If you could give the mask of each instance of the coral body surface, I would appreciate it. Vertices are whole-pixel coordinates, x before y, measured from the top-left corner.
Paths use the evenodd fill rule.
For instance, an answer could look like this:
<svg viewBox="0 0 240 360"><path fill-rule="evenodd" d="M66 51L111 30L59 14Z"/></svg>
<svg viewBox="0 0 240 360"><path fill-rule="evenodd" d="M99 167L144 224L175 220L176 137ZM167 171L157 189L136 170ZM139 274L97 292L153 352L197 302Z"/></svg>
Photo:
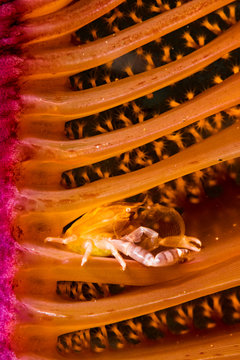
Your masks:
<svg viewBox="0 0 240 360"><path fill-rule="evenodd" d="M240 159L240 1L214 0L5 0L0 2L0 59L1 183L1 224L0 343L1 359L37 360L84 359L160 359L240 359ZM123 256L124 266L117 261L106 246L116 237L126 241L126 237L141 226L152 230L162 239L175 240L186 234L198 244L202 244L201 251L195 252L188 248L184 260L169 266L167 256L175 252L164 252L166 266L148 266L138 263L134 257ZM134 244L131 254L152 252L153 256L164 250L164 242L152 245L144 234L138 249ZM87 248L90 256L83 255Z"/></svg>

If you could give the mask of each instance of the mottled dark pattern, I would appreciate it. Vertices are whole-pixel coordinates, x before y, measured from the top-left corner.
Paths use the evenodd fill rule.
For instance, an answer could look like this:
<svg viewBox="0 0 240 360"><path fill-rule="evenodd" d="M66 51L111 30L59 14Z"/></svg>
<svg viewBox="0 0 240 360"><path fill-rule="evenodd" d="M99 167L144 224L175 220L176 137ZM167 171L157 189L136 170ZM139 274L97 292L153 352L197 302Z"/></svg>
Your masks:
<svg viewBox="0 0 240 360"><path fill-rule="evenodd" d="M189 53L208 43L240 19L240 2L237 1L211 14L167 35L115 60L111 64L107 64L85 71L70 78L74 91L97 86L163 65ZM237 49L203 69L202 71L153 93L100 113L67 122L65 128L67 139L78 139L101 134L142 122L161 114L191 99L205 90L219 83L235 73L239 72L240 66L240 49ZM145 145L115 157L90 165L66 171L62 174L62 186L66 188L78 187L90 182L134 171L158 162L220 131L233 123L240 112L239 106L200 121ZM216 192L216 187L226 172L239 183L239 161L234 161L203 170L147 192L154 201L169 205L175 206L176 202L170 194L169 189L183 191L186 197L193 202L200 202L201 195ZM76 32L78 37L86 35L86 29L92 28L93 23Z"/></svg>
<svg viewBox="0 0 240 360"><path fill-rule="evenodd" d="M70 300L83 301L87 301L96 300L101 298L110 296L115 295L121 292L125 289L125 285L111 284L103 284L91 283L76 281L57 281L56 293L63 298Z"/></svg>
<svg viewBox="0 0 240 360"><path fill-rule="evenodd" d="M94 352L101 352L107 349L117 350L130 345L135 345L149 341L159 341L163 338L173 335L181 337L190 332L201 334L205 329L212 329L218 326L223 326L236 324L240 322L240 287L235 288L200 298L171 308L131 319L108 325L74 332L62 335L58 337L57 349L62 353L81 352L87 349Z"/></svg>
<svg viewBox="0 0 240 360"><path fill-rule="evenodd" d="M159 14L177 7L189 1L175 0L127 0L100 18L85 26L78 30L73 37L73 41L78 44L82 44L99 39L118 32L138 23L149 19Z"/></svg>
<svg viewBox="0 0 240 360"><path fill-rule="evenodd" d="M232 25L232 23L224 21L217 11L207 16L185 26L175 31L130 52L116 59L111 62L89 70L84 71L76 75L70 77L71 84L74 90L81 90L98 86L124 78L133 74L136 74L153 68L162 66L190 53L208 43ZM224 72L228 72L223 61L223 65L219 66L219 64L215 65L214 68ZM235 16L235 20L239 22L240 14L240 6L237 5ZM224 7L224 14L229 15L229 6ZM196 82L198 86L207 80L201 79ZM208 82L211 82L211 74L206 75ZM198 92L202 91L200 86ZM191 82L195 82L193 79Z"/></svg>
<svg viewBox="0 0 240 360"><path fill-rule="evenodd" d="M88 350L99 353L107 349L114 350L147 342L158 341L169 336L181 337L192 332L201 334L204 330L239 323L240 319L240 289L236 288L205 297L177 306L150 314L108 325L64 334L58 337L57 348L63 354ZM106 84L174 61L208 43L240 19L240 2L238 1L222 9L159 39L143 46L109 63L70 77L70 82L73 90L78 91ZM66 122L65 129L67 138L73 140L98 135L145 121L178 106L236 73L240 71L240 49L237 49L199 72L170 86L130 102L90 116ZM234 123L240 112L240 108L237 106L200 121L150 143L118 156L98 163L67 171L62 174L62 186L66 188L78 187L90 182L134 171L158 162L218 132ZM215 198L222 194L227 179L240 185L240 160L236 159L193 173L150 190L143 194L132 197L129 201L141 201L161 203L170 206L174 206L180 211L181 204L177 198L194 203L200 202L202 198ZM118 12L114 10L104 17L77 31L74 41L82 43L109 35L113 29L122 29L133 24L129 18L130 9L135 6L137 16L139 9L136 2L127 2L117 8L125 15L124 19L117 16ZM86 289L74 282L61 282L61 290L58 282L58 293L78 301L96 299L96 284L88 284ZM107 19L115 19L111 24L106 27ZM164 1L165 7L169 3L172 8L175 4ZM153 2L148 2L149 10ZM150 17L147 10L146 17ZM84 295L84 290L88 295Z"/></svg>

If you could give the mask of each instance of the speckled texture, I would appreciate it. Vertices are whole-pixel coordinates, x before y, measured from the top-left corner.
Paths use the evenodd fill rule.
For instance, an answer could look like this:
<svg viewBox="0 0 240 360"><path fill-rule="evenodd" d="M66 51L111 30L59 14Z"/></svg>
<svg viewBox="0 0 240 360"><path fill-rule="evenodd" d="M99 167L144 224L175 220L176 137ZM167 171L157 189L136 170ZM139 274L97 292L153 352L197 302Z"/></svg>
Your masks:
<svg viewBox="0 0 240 360"><path fill-rule="evenodd" d="M17 25L17 21L19 14L19 9L18 11L15 5L15 1L12 1L0 0L0 48L9 48L18 43L18 36L20 31Z"/></svg>
<svg viewBox="0 0 240 360"><path fill-rule="evenodd" d="M2 360L15 359L15 355L11 351L9 340L9 336L14 322L14 308L15 300L12 288L12 281L16 265L16 245L10 231L11 213L12 206L14 202L14 185L11 181L11 175L15 160L15 147L17 142L16 135L17 114L20 109L17 81L20 73L21 58L15 54L19 50L8 47L16 43L16 38L11 32L12 25L16 20L17 14L15 10L14 2L1 1L0 6L0 45L1 49L0 58L0 153L1 164L0 183L0 202L1 200L0 215L1 219L0 226L0 231L1 235L0 240L0 352Z"/></svg>
<svg viewBox="0 0 240 360"><path fill-rule="evenodd" d="M0 260L0 331L0 347L1 359L15 359L15 358L10 349L9 338L9 334L14 321L14 296L12 290L12 278L14 273L15 263L15 245L10 233L9 218L8 214L9 210L9 204L12 193L10 186L5 183L2 178L0 183L1 189L1 204L3 204L0 211L2 221L0 225L1 238L0 243L0 251L1 255ZM2 145L1 150L2 152Z"/></svg>

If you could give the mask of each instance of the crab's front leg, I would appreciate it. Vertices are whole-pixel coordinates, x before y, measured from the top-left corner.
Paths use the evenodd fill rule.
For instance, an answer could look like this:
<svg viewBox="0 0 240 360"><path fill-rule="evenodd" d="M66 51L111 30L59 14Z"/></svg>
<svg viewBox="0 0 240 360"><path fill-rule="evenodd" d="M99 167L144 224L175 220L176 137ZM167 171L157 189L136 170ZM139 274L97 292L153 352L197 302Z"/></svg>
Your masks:
<svg viewBox="0 0 240 360"><path fill-rule="evenodd" d="M146 235L147 239L147 248L148 250L152 250L158 247L159 245L159 234L155 231L150 228L140 226L129 234L122 237L121 240L127 241L135 244L141 242L143 234L144 235Z"/></svg>
<svg viewBox="0 0 240 360"><path fill-rule="evenodd" d="M153 230L149 228L143 227L139 227L132 232L128 235L126 235L121 239L112 239L111 241L119 251L130 257L135 260L147 266L153 266L157 267L162 266L166 266L185 261L189 258L189 256L192 251L196 252L200 251L201 247L201 243L199 239L192 237L184 235L170 236L165 238L159 238L158 233ZM138 246L135 244L140 242L144 233L148 238L148 249L152 250L160 246L172 247L173 249L162 251L154 257L150 252L141 246Z"/></svg>
<svg viewBox="0 0 240 360"><path fill-rule="evenodd" d="M199 252L201 249L201 247L202 245L200 240L194 237L183 235L178 235L176 236L170 236L160 239L159 240L159 245L167 247L176 248L181 248L190 250L195 252Z"/></svg>
<svg viewBox="0 0 240 360"><path fill-rule="evenodd" d="M156 267L167 266L182 262L189 258L190 251L187 249L182 249L176 248L162 251L155 256L150 252L142 247L137 245L132 242L129 242L125 240L118 239L112 239L111 242L115 247L117 249L125 255L130 257L140 263L146 266Z"/></svg>
<svg viewBox="0 0 240 360"><path fill-rule="evenodd" d="M202 245L200 240L194 237L188 236L181 234L174 236L169 236L164 238L160 238L158 233L151 229L146 227L140 226L129 234L120 239L126 241L135 243L139 243L142 239L143 234L147 236L148 238L147 242L147 246L146 246L148 250L153 250L160 246L175 248L181 248L186 249L197 252L201 250Z"/></svg>

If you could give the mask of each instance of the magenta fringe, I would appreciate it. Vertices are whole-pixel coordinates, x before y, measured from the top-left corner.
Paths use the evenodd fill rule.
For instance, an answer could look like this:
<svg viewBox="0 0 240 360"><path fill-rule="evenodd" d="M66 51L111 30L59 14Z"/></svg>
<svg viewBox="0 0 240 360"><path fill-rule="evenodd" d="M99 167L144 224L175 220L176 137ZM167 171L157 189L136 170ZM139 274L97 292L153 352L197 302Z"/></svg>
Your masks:
<svg viewBox="0 0 240 360"><path fill-rule="evenodd" d="M11 229L12 209L14 204L15 190L12 173L16 159L15 153L16 145L18 141L16 136L17 120L17 116L21 106L19 94L18 79L21 74L21 67L22 61L19 55L20 51L16 46L18 33L16 24L18 16L15 6L14 1L0 1L0 46L1 50L0 55L0 154L1 162L0 185L0 199L1 203L0 212L0 291L0 356L1 360L12 360L17 359L11 349L10 340L10 335L14 325L15 318L14 313L15 303L15 299L12 287L12 282L17 263L16 256L18 247L11 235Z"/></svg>

